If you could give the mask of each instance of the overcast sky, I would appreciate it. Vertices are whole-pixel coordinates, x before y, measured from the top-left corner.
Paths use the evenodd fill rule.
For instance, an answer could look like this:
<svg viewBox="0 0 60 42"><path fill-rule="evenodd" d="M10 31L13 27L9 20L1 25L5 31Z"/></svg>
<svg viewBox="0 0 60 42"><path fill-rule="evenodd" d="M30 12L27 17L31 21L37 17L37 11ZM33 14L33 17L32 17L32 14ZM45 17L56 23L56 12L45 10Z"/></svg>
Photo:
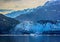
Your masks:
<svg viewBox="0 0 60 42"><path fill-rule="evenodd" d="M10 9L19 10L27 8L31 8L43 5L47 0L0 0L0 9Z"/></svg>
<svg viewBox="0 0 60 42"><path fill-rule="evenodd" d="M35 8L35 7L44 5L47 1L48 0L0 0L0 9L9 10L16 10L14 11L19 10L21 10L29 8ZM1 13L5 14L10 12L12 11L2 11L4 12L0 12Z"/></svg>

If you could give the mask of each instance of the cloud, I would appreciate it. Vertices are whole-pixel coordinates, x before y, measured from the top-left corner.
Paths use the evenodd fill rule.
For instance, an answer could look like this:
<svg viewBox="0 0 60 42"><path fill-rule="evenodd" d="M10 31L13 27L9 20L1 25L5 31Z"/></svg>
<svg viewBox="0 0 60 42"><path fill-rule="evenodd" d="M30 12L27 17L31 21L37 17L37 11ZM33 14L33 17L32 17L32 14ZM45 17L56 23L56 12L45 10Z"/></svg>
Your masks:
<svg viewBox="0 0 60 42"><path fill-rule="evenodd" d="M20 0L0 0L1 2L5 2L16 1L22 1Z"/></svg>
<svg viewBox="0 0 60 42"><path fill-rule="evenodd" d="M50 1L59 1L57 0L47 0Z"/></svg>
<svg viewBox="0 0 60 42"><path fill-rule="evenodd" d="M38 6L42 6L48 1L46 0L0 0L0 9L6 9L11 10L9 9L14 10L21 10L29 8L34 8Z"/></svg>

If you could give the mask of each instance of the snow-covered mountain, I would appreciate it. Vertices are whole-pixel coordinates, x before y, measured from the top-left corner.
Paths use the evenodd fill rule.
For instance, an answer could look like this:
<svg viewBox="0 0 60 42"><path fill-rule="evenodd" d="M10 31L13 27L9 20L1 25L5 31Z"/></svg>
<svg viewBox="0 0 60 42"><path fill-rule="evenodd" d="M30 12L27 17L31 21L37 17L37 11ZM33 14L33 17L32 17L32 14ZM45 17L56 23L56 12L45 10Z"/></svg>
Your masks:
<svg viewBox="0 0 60 42"><path fill-rule="evenodd" d="M38 7L34 9L34 11L29 13L23 14L20 15L15 18L18 20L23 21L28 20L33 21L46 20L60 20L60 4L56 4L54 5L50 4L51 5L45 6L45 5L41 7L41 6ZM56 3L58 3L57 0ZM54 1L53 3L55 3ZM48 4L50 3L46 3Z"/></svg>

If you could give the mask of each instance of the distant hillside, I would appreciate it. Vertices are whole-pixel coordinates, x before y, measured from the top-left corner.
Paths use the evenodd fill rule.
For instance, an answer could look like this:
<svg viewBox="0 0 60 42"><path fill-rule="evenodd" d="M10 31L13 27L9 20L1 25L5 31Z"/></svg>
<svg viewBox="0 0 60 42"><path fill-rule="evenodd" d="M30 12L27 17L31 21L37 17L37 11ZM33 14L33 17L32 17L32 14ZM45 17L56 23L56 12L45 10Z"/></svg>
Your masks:
<svg viewBox="0 0 60 42"><path fill-rule="evenodd" d="M19 25L19 21L16 20L12 18L7 17L1 14L0 15L0 34L4 34L9 33L10 29L13 29L18 23Z"/></svg>
<svg viewBox="0 0 60 42"><path fill-rule="evenodd" d="M23 9L25 10L20 10L14 11L5 15L8 17L14 18L22 14L24 14L29 13L33 11L33 9Z"/></svg>

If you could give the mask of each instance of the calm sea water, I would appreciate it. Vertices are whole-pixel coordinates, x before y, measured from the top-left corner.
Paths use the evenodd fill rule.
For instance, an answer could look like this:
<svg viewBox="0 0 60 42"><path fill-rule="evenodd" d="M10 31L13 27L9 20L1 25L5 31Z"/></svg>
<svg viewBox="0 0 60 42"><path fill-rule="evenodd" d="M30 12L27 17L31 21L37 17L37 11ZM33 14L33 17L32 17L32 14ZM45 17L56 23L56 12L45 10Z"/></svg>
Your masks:
<svg viewBox="0 0 60 42"><path fill-rule="evenodd" d="M0 42L60 42L60 36L46 36L40 35L42 36L0 36Z"/></svg>

